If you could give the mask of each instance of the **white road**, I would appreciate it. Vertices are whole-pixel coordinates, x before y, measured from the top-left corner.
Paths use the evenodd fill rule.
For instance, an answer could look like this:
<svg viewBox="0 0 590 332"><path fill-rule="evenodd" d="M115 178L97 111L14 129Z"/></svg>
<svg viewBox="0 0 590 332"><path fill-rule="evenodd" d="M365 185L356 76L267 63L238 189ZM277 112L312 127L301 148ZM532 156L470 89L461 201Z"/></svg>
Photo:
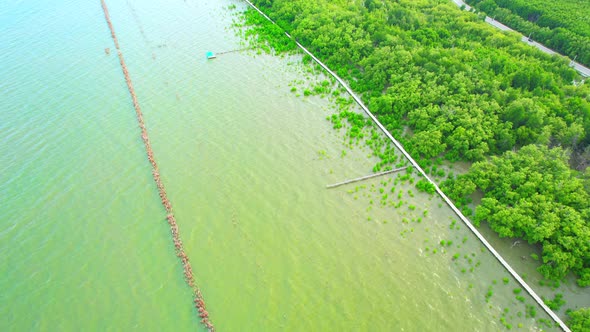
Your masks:
<svg viewBox="0 0 590 332"><path fill-rule="evenodd" d="M544 52L553 55L562 55L533 40L529 41L528 37L523 35L521 39L524 42L539 49ZM581 74L581 75L586 77L590 77L590 69L584 66L577 62L571 61L569 65ZM501 30L506 31L516 31L501 23L497 21L492 18L486 16L485 21L489 24ZM452 0L458 7L465 6L465 10L469 11L472 8L461 0Z"/></svg>

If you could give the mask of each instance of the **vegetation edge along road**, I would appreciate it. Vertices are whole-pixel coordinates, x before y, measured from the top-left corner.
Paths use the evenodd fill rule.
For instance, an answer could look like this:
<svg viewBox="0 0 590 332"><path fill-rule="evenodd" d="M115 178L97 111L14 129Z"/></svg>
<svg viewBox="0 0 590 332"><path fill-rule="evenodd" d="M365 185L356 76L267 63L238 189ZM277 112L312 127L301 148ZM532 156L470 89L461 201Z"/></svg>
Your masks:
<svg viewBox="0 0 590 332"><path fill-rule="evenodd" d="M537 48L542 51L551 55L566 56L544 45L543 44L523 35L521 40L526 43ZM499 22L494 18L487 16L485 18L485 22L495 27L504 31L517 31ZM582 75L586 77L590 77L590 69L582 64L571 59L571 66ZM461 0L452 0L456 5L469 11L473 8Z"/></svg>
<svg viewBox="0 0 590 332"><path fill-rule="evenodd" d="M588 18L590 13L590 2L582 0L563 0L559 1L547 0L463 0L473 6L476 10L484 12L527 36L539 41L551 48L576 60L585 65L590 67L590 22Z"/></svg>

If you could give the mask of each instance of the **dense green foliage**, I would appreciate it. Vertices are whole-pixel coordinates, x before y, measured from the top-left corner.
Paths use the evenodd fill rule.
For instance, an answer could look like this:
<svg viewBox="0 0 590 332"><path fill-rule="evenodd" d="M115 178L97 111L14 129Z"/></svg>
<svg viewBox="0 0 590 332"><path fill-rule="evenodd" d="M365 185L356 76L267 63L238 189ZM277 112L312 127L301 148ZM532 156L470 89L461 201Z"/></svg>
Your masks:
<svg viewBox="0 0 590 332"><path fill-rule="evenodd" d="M559 52L573 58L577 56L576 60L586 65L590 65L590 2L586 0L470 0L466 2L485 12L490 16L527 35L531 34L534 39Z"/></svg>
<svg viewBox="0 0 590 332"><path fill-rule="evenodd" d="M258 0L268 14L341 76L349 81L352 88L361 94L372 110L387 128L399 137L404 124L411 126L416 135L404 143L413 154L428 158L446 151L446 157L451 160L482 160L486 155L498 153L529 143L554 144L581 150L590 140L586 133L590 131L590 108L587 86L573 87L570 82L578 76L563 59L551 57L521 43L516 35L503 33L481 23L479 17L471 13L462 12L450 3L432 0L388 2L365 1L352 4L347 1L305 0L294 1L279 0L271 2Z"/></svg>
<svg viewBox="0 0 590 332"><path fill-rule="evenodd" d="M551 299L546 299L542 297L543 300L546 305L551 309L555 311L559 310L566 303L563 299L563 294L557 293L559 294L555 294L554 298L550 300Z"/></svg>
<svg viewBox="0 0 590 332"><path fill-rule="evenodd" d="M567 324L573 332L583 332L590 331L590 308L582 308L575 311L568 312L570 319L566 322Z"/></svg>
<svg viewBox="0 0 590 332"><path fill-rule="evenodd" d="M428 181L424 179L420 179L416 184L417 189L422 192L426 192L432 194L433 194L437 191L436 190L433 184Z"/></svg>
<svg viewBox="0 0 590 332"><path fill-rule="evenodd" d="M467 196L477 189L481 190L484 195L480 205L476 207L475 222L487 221L492 229L505 237L523 238L530 243L541 243L543 247L542 264L540 270L546 278L561 280L571 269L581 277L578 281L581 286L590 286L590 226L588 222L590 215L590 195L585 187L589 184L587 180L578 177L577 173L569 168L567 154L560 148L550 149L533 145L529 145L516 152L509 151L500 157L493 157L489 160L475 163L468 174L460 176L445 188L450 195L460 199Z"/></svg>
<svg viewBox="0 0 590 332"><path fill-rule="evenodd" d="M503 236L521 237L532 243L543 243L543 264L540 271L548 278L561 278L569 271L577 272L582 286L590 283L589 238L588 227L590 182L577 171L569 168L568 162L582 171L589 163L590 123L590 89L586 84L571 85L578 76L563 58L549 56L520 42L518 35L499 31L483 23L481 16L462 11L448 1L436 0L396 1L254 0L272 18L348 82L362 97L384 125L404 144L411 154L424 161L441 155L451 160L478 161L468 175L448 184L447 189L461 204L476 190L484 191L482 205L476 211L476 221L486 220ZM352 139L357 133L353 131L348 134ZM570 151L572 158L568 159L565 151ZM485 161L491 155L499 156ZM331 120L337 125L339 118Z"/></svg>
<svg viewBox="0 0 590 332"><path fill-rule="evenodd" d="M248 28L245 33L245 37L248 38L256 36L257 40L257 46L264 49L266 51L270 51L271 48L278 52L285 52L295 50L297 47L293 40L286 38L284 31L278 26L273 24L257 12L253 10L244 12L245 24Z"/></svg>

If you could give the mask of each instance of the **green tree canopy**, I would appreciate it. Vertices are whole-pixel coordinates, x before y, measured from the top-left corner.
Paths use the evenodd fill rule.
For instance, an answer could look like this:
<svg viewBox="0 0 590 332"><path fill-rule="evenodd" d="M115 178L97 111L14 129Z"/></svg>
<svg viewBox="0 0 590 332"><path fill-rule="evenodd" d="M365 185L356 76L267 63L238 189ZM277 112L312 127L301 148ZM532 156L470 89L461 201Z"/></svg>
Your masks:
<svg viewBox="0 0 590 332"><path fill-rule="evenodd" d="M569 312L568 315L571 318L566 322L568 326L574 332L581 332L590 331L590 308L581 308L577 310Z"/></svg>
<svg viewBox="0 0 590 332"><path fill-rule="evenodd" d="M569 168L567 152L559 148L549 149L543 146L529 145L516 152L510 151L499 157L493 157L489 160L475 163L468 174L459 177L451 189L457 196L470 194L477 189L481 190L484 196L475 213L475 222L486 221L500 236L522 238L531 243L540 243L543 247L543 264L539 271L547 278L560 280L571 270L578 275L580 285L590 285L590 197L585 179ZM460 188L470 188L467 191Z"/></svg>

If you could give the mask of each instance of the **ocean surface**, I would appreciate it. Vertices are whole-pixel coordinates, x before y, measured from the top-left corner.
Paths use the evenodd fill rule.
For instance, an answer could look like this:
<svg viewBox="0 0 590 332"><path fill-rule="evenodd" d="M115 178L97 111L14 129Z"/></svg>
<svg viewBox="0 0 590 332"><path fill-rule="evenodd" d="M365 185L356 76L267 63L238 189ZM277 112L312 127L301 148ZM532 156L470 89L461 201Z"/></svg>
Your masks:
<svg viewBox="0 0 590 332"><path fill-rule="evenodd" d="M518 285L437 197L418 192L413 184L399 179L405 172L331 189L325 185L369 174L377 160L363 144L350 146L344 137L346 129L335 130L326 118L335 112L326 99L300 96L290 91L294 84L318 79L299 63L300 55L278 57L253 50L225 53L210 61L205 58L206 51L221 52L243 49L245 45L232 25L245 3L229 0L197 1L193 0L151 1L107 1L110 15L137 93L161 176L173 206L185 248L212 320L218 331L498 331L506 325L523 330L553 329L542 324L547 317L525 293L515 294ZM0 282L0 331L203 331L183 277L143 145L136 117L100 1L5 1L0 8Z"/></svg>

